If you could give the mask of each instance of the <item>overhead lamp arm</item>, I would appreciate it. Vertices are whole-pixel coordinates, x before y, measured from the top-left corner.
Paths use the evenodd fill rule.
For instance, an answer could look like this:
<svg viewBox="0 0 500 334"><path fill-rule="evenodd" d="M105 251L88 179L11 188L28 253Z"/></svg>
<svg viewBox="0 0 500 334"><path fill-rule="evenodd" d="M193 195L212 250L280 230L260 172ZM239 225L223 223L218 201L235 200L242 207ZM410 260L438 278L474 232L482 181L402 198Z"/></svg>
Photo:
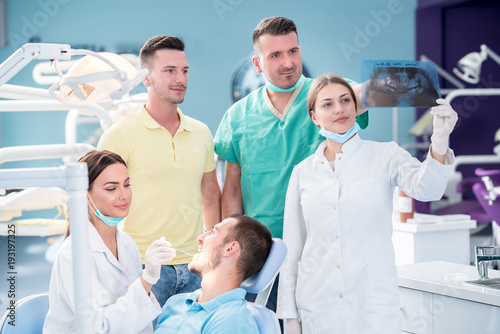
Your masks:
<svg viewBox="0 0 500 334"><path fill-rule="evenodd" d="M15 52L0 65L0 86L7 82L23 68L33 60L35 59L50 60L71 60L72 51L71 46L67 44L61 44L29 43L24 45Z"/></svg>
<svg viewBox="0 0 500 334"><path fill-rule="evenodd" d="M486 54L498 64L500 65L500 56L487 46L488 45L483 44L479 47L481 48L481 52L482 54Z"/></svg>
<svg viewBox="0 0 500 334"><path fill-rule="evenodd" d="M72 49L70 45L66 44L29 43L24 45L15 52L6 60L0 65L0 85L2 85L8 81L23 68L33 60L37 59L46 60L70 60L72 55L91 55L96 57L107 63L109 65L119 74L120 80L126 80L126 74L110 61L93 51L81 49Z"/></svg>

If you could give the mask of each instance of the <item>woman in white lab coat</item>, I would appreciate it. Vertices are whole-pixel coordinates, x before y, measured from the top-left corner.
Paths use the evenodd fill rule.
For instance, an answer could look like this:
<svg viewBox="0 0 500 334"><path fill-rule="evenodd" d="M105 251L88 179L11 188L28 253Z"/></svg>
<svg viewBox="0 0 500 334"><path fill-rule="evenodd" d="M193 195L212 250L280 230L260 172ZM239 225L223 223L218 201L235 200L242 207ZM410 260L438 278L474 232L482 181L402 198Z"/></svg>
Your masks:
<svg viewBox="0 0 500 334"><path fill-rule="evenodd" d="M159 279L161 264L168 262L175 256L175 251L170 248L170 244L163 240L155 240L146 252L146 264L143 272L139 252L131 237L119 231L116 226L128 213L132 196L126 163L116 154L106 151L91 151L81 158L79 162L87 162L89 177L88 200L89 209L89 248L91 264L90 275L92 294L92 305L87 316L93 333L153 333L152 322L161 312L161 308L151 291L151 287ZM73 285L72 237L77 239L78 235L71 235L64 242L53 265L49 291L49 300L50 308L44 324L43 333L76 333L74 290L79 288Z"/></svg>
<svg viewBox="0 0 500 334"><path fill-rule="evenodd" d="M277 314L279 318L286 319L285 324L288 334L293 333L367 333L400 334L401 327L397 277L392 241L392 198L394 186L398 186L410 196L422 201L439 200L443 193L454 162L453 152L447 147L447 140L457 120L457 115L445 100L437 99L438 106L433 108L434 122L434 131L431 148L426 160L422 164L394 142L384 143L362 140L357 133L359 128L355 122L357 101L349 84L339 77L330 74L316 79L309 90L308 107L312 121L321 128L320 133L327 138L319 147L315 153L294 168L287 191L284 220L284 239L288 248L288 255L280 274Z"/></svg>

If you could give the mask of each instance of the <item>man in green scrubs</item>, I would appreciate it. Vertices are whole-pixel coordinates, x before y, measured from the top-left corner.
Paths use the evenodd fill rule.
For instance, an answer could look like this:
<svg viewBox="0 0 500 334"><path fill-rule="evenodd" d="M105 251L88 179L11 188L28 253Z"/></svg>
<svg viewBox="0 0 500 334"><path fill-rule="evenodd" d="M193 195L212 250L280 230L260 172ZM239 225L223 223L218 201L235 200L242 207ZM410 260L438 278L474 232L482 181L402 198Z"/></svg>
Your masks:
<svg viewBox="0 0 500 334"><path fill-rule="evenodd" d="M261 21L253 33L254 56L252 61L257 73L263 73L266 78L266 86L261 87L233 105L225 114L215 136L215 151L226 163L226 173L222 196L222 214L224 218L237 213L242 213L260 221L270 229L274 237L282 238L285 196L290 176L294 166L313 153L324 139L318 134L318 130L309 117L307 107L307 93L313 80L302 76L302 61L296 26L293 21L282 17L271 17ZM363 110L358 110L357 123L364 129L368 123L368 114ZM359 102L361 89L360 85L353 85Z"/></svg>

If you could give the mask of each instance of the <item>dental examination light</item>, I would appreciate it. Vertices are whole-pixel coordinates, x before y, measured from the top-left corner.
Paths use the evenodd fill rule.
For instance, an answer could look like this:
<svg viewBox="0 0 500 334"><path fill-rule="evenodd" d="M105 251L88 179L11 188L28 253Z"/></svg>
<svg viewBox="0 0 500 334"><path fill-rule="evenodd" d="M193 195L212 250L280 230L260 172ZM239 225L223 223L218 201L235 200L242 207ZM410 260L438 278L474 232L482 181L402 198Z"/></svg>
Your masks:
<svg viewBox="0 0 500 334"><path fill-rule="evenodd" d="M27 43L19 49L0 65L0 86L9 81L12 77L33 60L37 59L46 60L55 60L56 69L59 60L70 60L72 56L83 55L86 56L77 61L71 69L64 75L59 71L61 79L49 89L49 93L54 97L67 104L99 103L121 98L127 94L141 82L148 74L147 68L139 71L121 56L111 53L97 53L92 51L80 49L71 49L70 45L64 44ZM59 95L55 90L60 87Z"/></svg>
<svg viewBox="0 0 500 334"><path fill-rule="evenodd" d="M122 57L116 54L106 52L89 54L79 60L70 68L66 74L62 75L60 81L49 88L49 93L62 102L68 104L95 103L104 102L119 99L123 97L144 80L148 73L148 69L143 69L139 72L131 63ZM59 96L54 92L60 87Z"/></svg>
<svg viewBox="0 0 500 334"><path fill-rule="evenodd" d="M500 56L493 51L484 44L480 46L481 52L472 52L466 55L461 59L457 62L458 69L456 68L453 69L453 73L461 79L471 84L475 84L479 83L480 76L482 63L488 58L488 55L498 64L500 65Z"/></svg>

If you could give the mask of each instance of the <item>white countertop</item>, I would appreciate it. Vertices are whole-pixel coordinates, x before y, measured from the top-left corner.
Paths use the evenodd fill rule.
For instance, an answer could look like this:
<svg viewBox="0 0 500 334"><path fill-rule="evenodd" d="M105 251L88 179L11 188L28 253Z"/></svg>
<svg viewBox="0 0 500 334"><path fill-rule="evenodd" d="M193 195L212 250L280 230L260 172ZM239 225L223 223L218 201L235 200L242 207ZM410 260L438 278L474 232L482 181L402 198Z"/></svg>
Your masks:
<svg viewBox="0 0 500 334"><path fill-rule="evenodd" d="M475 220L471 220L469 215L457 215L439 216L415 213L414 219L409 219L409 223L393 222L393 227L394 231L414 233L430 232L445 231L467 229L471 229L476 228L477 225Z"/></svg>
<svg viewBox="0 0 500 334"><path fill-rule="evenodd" d="M478 279L477 267L441 261L434 261L397 266L398 274L399 286L412 289L480 303L492 305L500 307L500 290L466 284L463 282ZM489 269L487 274L491 278L500 277L500 271Z"/></svg>

